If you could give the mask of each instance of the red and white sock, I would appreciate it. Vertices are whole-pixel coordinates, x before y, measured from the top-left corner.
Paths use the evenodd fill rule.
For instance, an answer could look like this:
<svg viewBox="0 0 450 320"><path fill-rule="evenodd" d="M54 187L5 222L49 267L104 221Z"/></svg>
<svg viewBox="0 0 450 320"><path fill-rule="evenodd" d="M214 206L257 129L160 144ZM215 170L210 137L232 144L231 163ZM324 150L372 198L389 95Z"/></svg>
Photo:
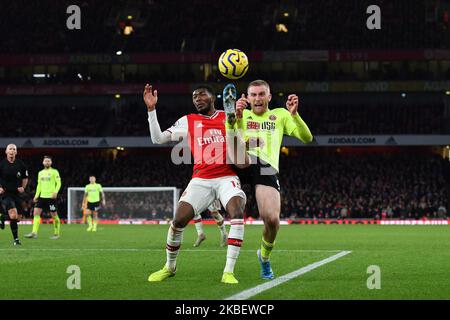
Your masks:
<svg viewBox="0 0 450 320"><path fill-rule="evenodd" d="M203 225L201 217L200 217L197 219L194 218L195 227L197 231L198 236L199 236L204 233L203 229Z"/></svg>
<svg viewBox="0 0 450 320"><path fill-rule="evenodd" d="M166 263L166 267L172 270L176 270L176 261L177 257L182 241L184 228L175 228L171 222L168 232L166 248L166 256L167 258Z"/></svg>
<svg viewBox="0 0 450 320"><path fill-rule="evenodd" d="M231 219L231 225L230 230L228 238L228 244L226 264L224 271L225 272L233 273L235 264L238 257L243 240L244 234L244 219Z"/></svg>
<svg viewBox="0 0 450 320"><path fill-rule="evenodd" d="M215 216L214 217L214 218L221 233L222 234L226 232L225 224L224 223L224 219L223 217L220 213Z"/></svg>

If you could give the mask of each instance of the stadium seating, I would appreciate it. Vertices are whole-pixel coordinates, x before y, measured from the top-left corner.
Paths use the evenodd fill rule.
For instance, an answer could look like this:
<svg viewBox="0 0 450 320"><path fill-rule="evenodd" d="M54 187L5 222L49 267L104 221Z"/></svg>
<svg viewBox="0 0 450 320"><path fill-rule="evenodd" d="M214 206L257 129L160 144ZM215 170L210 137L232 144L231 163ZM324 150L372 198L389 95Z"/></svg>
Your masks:
<svg viewBox="0 0 450 320"><path fill-rule="evenodd" d="M314 135L327 134L335 135L340 134L346 135L353 134L447 134L449 129L444 118L444 103L419 103L413 102L401 105L395 103L382 102L373 104L361 105L330 104L317 106L308 102L301 106L301 115L308 124ZM138 103L131 102L121 106L119 110L112 112L110 107L106 106L78 107L26 107L0 108L0 118L9 118L20 119L22 125L18 127L12 122L5 122L0 128L0 135L4 137L43 137L88 136L94 137L105 136L148 136L149 132L145 107ZM190 104L190 98L186 97L186 105L165 105L163 101L158 107L158 119L163 130L169 127L179 118L185 114L195 112ZM279 103L273 106L282 106L283 101L279 98ZM40 122L36 121L35 114L39 114Z"/></svg>
<svg viewBox="0 0 450 320"><path fill-rule="evenodd" d="M376 2L383 8L382 29L375 34L363 27L367 18L366 9L373 2L366 0L333 1L323 0L307 0L300 3L287 1L280 7L280 1L265 1L263 6L260 1L252 0L239 3L239 10L235 10L231 16L220 12L229 4L223 0L213 2L206 0L166 2L148 0L135 1L131 7L127 0L114 5L104 2L85 0L80 6L83 17L81 30L69 33L65 31L66 8L73 3L67 0L61 1L37 0L33 1L17 0L2 4L2 12L9 12L0 19L0 27L7 31L2 38L1 52L20 53L25 49L17 39L27 39L27 53L74 52L114 52L119 48L130 52L157 51L208 51L214 48L221 50L231 45L248 50L330 49L391 48L450 48L449 22L441 19L439 1L432 2L400 0ZM125 40L119 38L118 32L127 18L123 16L126 11L141 12L135 25L135 32ZM284 23L288 30L287 34L276 31L275 24ZM326 8L339 7L339 11ZM200 20L197 12L203 13Z"/></svg>
<svg viewBox="0 0 450 320"><path fill-rule="evenodd" d="M280 162L280 178L282 189L282 217L295 219L304 218L343 218L342 208L348 208L347 218L405 218L438 217L438 210L440 206L448 208L450 177L450 164L438 156L402 149L401 153L340 154L336 153L328 154L323 151L282 156ZM69 153L54 156L54 167L60 170L63 186L60 202L61 214L65 216L67 205L67 186L83 186L87 184L89 173L96 174L100 183L104 186L124 187L129 186L174 186L184 189L189 181L192 169L190 165L175 165L170 162L170 150L164 148L165 152L135 152L131 151L118 154L115 160L113 156L98 152L78 151L77 155ZM130 194L129 211L138 214L140 209L156 209L161 213L160 218L171 216L172 198L167 198L165 203L156 208L151 207L153 202L149 201L137 208L137 204ZM31 177L29 199L27 206L31 206L31 198L34 193L35 183L35 176L40 168L41 157L36 155L23 158L30 167ZM247 215L256 217L258 213L254 197L246 187L248 198ZM114 203L109 203L109 213L102 218L132 218L112 209Z"/></svg>

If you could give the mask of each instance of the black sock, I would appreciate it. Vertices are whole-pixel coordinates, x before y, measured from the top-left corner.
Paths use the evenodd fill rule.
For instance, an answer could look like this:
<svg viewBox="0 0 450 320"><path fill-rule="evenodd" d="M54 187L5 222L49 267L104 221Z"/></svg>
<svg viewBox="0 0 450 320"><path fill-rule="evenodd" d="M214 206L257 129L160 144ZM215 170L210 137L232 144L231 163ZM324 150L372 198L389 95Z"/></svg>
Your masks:
<svg viewBox="0 0 450 320"><path fill-rule="evenodd" d="M13 235L14 240L18 239L18 227L17 220L15 219L11 219L10 221L10 225L11 231Z"/></svg>

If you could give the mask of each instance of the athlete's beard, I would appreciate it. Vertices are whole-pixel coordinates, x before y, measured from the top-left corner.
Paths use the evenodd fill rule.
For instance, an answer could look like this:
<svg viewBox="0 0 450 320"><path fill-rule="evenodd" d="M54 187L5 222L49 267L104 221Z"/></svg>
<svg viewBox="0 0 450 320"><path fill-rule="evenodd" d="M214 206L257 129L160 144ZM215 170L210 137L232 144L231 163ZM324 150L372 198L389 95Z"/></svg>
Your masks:
<svg viewBox="0 0 450 320"><path fill-rule="evenodd" d="M212 103L210 103L206 108L199 110L198 109L199 114L206 115L207 115L211 112L214 107Z"/></svg>

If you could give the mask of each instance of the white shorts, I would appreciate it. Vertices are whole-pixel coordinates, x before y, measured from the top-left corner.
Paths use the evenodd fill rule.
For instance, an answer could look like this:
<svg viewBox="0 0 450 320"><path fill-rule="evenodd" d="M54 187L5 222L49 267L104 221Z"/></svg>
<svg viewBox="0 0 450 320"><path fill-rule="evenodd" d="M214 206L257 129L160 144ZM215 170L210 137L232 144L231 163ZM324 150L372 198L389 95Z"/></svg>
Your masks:
<svg viewBox="0 0 450 320"><path fill-rule="evenodd" d="M213 212L220 212L221 206L221 205L220 201L216 199L208 206L208 211ZM198 220L202 218L200 212L199 214L195 214L194 219L194 220Z"/></svg>
<svg viewBox="0 0 450 320"><path fill-rule="evenodd" d="M209 211L211 212L220 211L221 207L221 204L219 200L217 199L215 200L209 205L208 210Z"/></svg>
<svg viewBox="0 0 450 320"><path fill-rule="evenodd" d="M238 196L246 200L246 196L244 192L241 188L240 181L237 176L226 176L221 178L209 179L193 178L189 183L187 187L184 191L179 201L187 202L193 207L195 215L199 215L209 207L217 198L221 202L223 207L225 208L230 199L236 196Z"/></svg>

